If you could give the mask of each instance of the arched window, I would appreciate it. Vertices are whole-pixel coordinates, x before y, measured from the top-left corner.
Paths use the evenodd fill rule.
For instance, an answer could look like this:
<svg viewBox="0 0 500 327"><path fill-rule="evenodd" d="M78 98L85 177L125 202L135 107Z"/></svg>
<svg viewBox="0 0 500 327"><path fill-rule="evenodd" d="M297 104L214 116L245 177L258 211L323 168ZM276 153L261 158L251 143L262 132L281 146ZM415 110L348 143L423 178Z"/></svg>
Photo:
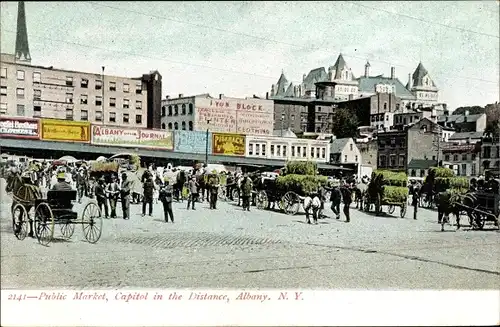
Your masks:
<svg viewBox="0 0 500 327"><path fill-rule="evenodd" d="M182 126L182 130L186 130L186 123L183 121L181 125Z"/></svg>
<svg viewBox="0 0 500 327"><path fill-rule="evenodd" d="M178 105L175 105L174 108L174 115L177 116L179 114L178 109Z"/></svg>
<svg viewBox="0 0 500 327"><path fill-rule="evenodd" d="M174 129L177 130L178 130L178 122L175 122L174 125Z"/></svg>
<svg viewBox="0 0 500 327"><path fill-rule="evenodd" d="M191 102L189 105L189 109L188 113L191 114L193 114L193 105Z"/></svg>
<svg viewBox="0 0 500 327"><path fill-rule="evenodd" d="M161 111L161 115L163 118L166 114L166 107L164 106L162 106Z"/></svg>
<svg viewBox="0 0 500 327"><path fill-rule="evenodd" d="M184 104L182 104L182 109L181 113L182 115L186 115L186 105Z"/></svg>
<svg viewBox="0 0 500 327"><path fill-rule="evenodd" d="M168 129L171 130L172 130L172 123L168 123Z"/></svg>
<svg viewBox="0 0 500 327"><path fill-rule="evenodd" d="M193 129L193 122L191 121L190 120L188 124L188 128L191 132ZM192 106L191 103L190 106Z"/></svg>
<svg viewBox="0 0 500 327"><path fill-rule="evenodd" d="M161 126L162 129L166 129L166 127L165 123L162 123Z"/></svg>
<svg viewBox="0 0 500 327"><path fill-rule="evenodd" d="M168 116L172 116L172 107L171 104L168 108Z"/></svg>

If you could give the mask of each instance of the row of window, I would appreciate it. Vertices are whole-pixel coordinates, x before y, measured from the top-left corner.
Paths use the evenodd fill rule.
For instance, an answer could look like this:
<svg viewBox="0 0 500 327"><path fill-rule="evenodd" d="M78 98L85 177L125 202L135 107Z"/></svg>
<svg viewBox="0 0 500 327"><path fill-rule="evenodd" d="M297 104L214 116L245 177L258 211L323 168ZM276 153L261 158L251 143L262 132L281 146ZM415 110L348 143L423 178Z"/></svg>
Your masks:
<svg viewBox="0 0 500 327"><path fill-rule="evenodd" d="M379 162L378 166L382 168L389 167L403 167L405 166L405 162L406 156L404 155L399 155L399 159L397 162L396 157L396 155L389 155L389 161L387 161L387 156L385 155L380 155L379 158Z"/></svg>
<svg viewBox="0 0 500 327"><path fill-rule="evenodd" d="M420 120L421 118L421 117L417 115L413 116L400 116L398 115L394 117L394 123L397 124L401 124L406 125L407 123L407 118L409 118L409 122L410 124L414 121L416 122Z"/></svg>
<svg viewBox="0 0 500 327"><path fill-rule="evenodd" d="M168 106L168 116L178 116L179 114L179 107L177 104L173 106L171 105ZM161 116L163 117L167 116L167 114L166 110L167 110L166 106L162 106L161 111ZM182 104L181 107L181 115L186 115L186 108L186 104ZM193 104L190 103L189 106L188 112L187 114L192 115L194 110L193 108Z"/></svg>
<svg viewBox="0 0 500 327"><path fill-rule="evenodd" d="M266 143L249 143L248 154L258 156L266 156ZM288 145L270 145L270 152L271 156L276 157L287 157L287 153ZM307 158L307 146L290 146L291 153L291 157L303 158ZM326 149L323 147L310 147L310 158L318 158L326 159Z"/></svg>
<svg viewBox="0 0 500 327"><path fill-rule="evenodd" d="M468 154L464 153L466 154L462 154L460 158L461 158L461 161L465 161L469 160L469 158ZM449 162L451 157L450 154L445 154L444 156L444 160ZM453 157L453 161L459 161L459 156L458 154L454 154ZM472 153L470 157L470 161L471 159L472 161L476 159L476 154L474 153Z"/></svg>
<svg viewBox="0 0 500 327"><path fill-rule="evenodd" d="M177 122L173 123L168 123L168 130L179 130L179 123ZM194 122L190 121L188 123L188 130L191 131L193 130L193 123ZM181 128L182 130L186 130L186 122L183 121L181 124ZM166 129L166 124L162 122L161 127L162 129Z"/></svg>
<svg viewBox="0 0 500 327"><path fill-rule="evenodd" d="M484 146L483 149L482 158L485 159L495 158L495 155L493 154L492 153L492 149L495 149L490 146ZM496 148L496 158L500 158L500 147L498 146L494 147Z"/></svg>
<svg viewBox="0 0 500 327"><path fill-rule="evenodd" d="M33 83L41 83L41 72L33 72ZM80 78L80 88L89 88L89 80L85 78ZM117 83L113 81L108 81L108 91L117 91ZM17 80L21 81L25 81L25 72L22 70L17 70ZM66 76L66 86L74 86L74 78L71 76ZM142 82L137 80L136 85L136 94L142 94ZM125 94L130 92L130 84L126 83L122 83L122 90ZM95 80L94 86L96 90L101 90L103 82L102 80ZM1 72L1 78L7 78L7 67L2 67Z"/></svg>

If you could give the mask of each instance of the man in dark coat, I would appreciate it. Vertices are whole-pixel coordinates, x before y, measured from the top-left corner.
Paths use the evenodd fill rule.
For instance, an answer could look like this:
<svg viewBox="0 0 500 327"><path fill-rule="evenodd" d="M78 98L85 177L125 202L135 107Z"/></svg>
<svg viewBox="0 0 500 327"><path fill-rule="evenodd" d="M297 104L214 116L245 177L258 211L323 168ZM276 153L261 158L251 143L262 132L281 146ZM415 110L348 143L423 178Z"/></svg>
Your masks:
<svg viewBox="0 0 500 327"><path fill-rule="evenodd" d="M142 216L145 216L146 212L146 206L149 205L149 216L152 216L153 210L153 195L155 187L152 177L153 176L149 176L146 180L143 185L143 199L142 212Z"/></svg>
<svg viewBox="0 0 500 327"><path fill-rule="evenodd" d="M118 198L120 194L120 187L118 183L117 184L117 179L115 175L112 175L111 179L111 183L107 185L106 192L108 196L110 208L111 210L111 218L116 218L116 206Z"/></svg>
<svg viewBox="0 0 500 327"><path fill-rule="evenodd" d="M211 174L210 176L209 174L209 188L208 193L209 191L209 197L210 209L216 209L216 206L218 197L218 193L220 181L219 177L215 174Z"/></svg>
<svg viewBox="0 0 500 327"><path fill-rule="evenodd" d="M130 219L130 197L132 185L132 182L128 180L127 174L123 172L122 177L122 184L120 193L121 197L122 208L123 214L123 219L128 220L126 219Z"/></svg>
<svg viewBox="0 0 500 327"><path fill-rule="evenodd" d="M346 217L346 222L350 222L350 205L352 202L352 191L350 187L347 183L343 182L345 184L340 187L340 191L342 194L342 198L344 205L344 206L343 210Z"/></svg>
<svg viewBox="0 0 500 327"><path fill-rule="evenodd" d="M251 179L247 176L246 175L241 183L242 197L242 204L244 212L245 210L250 211L250 198L252 194L253 184Z"/></svg>
<svg viewBox="0 0 500 327"><path fill-rule="evenodd" d="M57 176L57 183L53 186L51 190L54 191L71 191L72 189L72 188L69 183L66 182L65 178L65 174L64 172L60 172Z"/></svg>
<svg viewBox="0 0 500 327"><path fill-rule="evenodd" d="M189 197L187 205L187 208L189 211L190 205L192 205L192 210L195 210L195 202L197 201L198 197L199 187L196 176L194 174L188 184L189 192Z"/></svg>
<svg viewBox="0 0 500 327"><path fill-rule="evenodd" d="M105 218L109 218L109 214L108 209L106 191L106 186L105 181L103 177L101 177L98 182L95 188L95 193L97 202L99 207L102 213L104 206Z"/></svg>
<svg viewBox="0 0 500 327"><path fill-rule="evenodd" d="M167 177L165 180L164 185L160 188L159 195L159 200L162 202L164 211L164 216L165 222L169 223L168 222L168 219L170 215L171 222L174 223L174 219L172 207L172 202L174 189L171 181L170 183Z"/></svg>

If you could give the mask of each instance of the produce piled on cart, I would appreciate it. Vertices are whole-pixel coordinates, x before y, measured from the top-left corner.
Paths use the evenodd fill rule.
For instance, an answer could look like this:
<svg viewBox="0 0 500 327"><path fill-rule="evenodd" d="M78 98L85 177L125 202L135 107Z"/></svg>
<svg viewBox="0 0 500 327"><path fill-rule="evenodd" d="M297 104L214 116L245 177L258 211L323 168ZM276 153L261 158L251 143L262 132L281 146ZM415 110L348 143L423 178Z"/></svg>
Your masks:
<svg viewBox="0 0 500 327"><path fill-rule="evenodd" d="M374 205L375 213L378 214L382 213L382 206L388 206L388 213L391 214L395 211L395 207L400 207L400 217L404 219L407 209L407 202L409 190L407 186L408 178L404 172L396 172L385 170L375 170L372 175L364 200L365 207L365 211L369 212L373 204Z"/></svg>

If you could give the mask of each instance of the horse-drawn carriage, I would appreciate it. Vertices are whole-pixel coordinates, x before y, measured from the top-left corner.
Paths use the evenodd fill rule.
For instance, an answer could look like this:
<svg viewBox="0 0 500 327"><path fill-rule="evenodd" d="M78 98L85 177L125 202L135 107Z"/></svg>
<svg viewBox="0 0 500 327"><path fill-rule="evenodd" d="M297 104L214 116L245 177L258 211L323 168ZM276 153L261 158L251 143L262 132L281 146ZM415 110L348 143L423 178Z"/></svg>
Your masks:
<svg viewBox="0 0 500 327"><path fill-rule="evenodd" d="M372 176L363 200L365 212L369 212L373 204L376 215L382 213L383 206L387 206L388 213L390 214L394 213L396 207L400 207L400 217L404 218L407 211L407 201L408 197L407 176L405 173L400 173L384 170L377 170L372 173Z"/></svg>
<svg viewBox="0 0 500 327"><path fill-rule="evenodd" d="M40 244L47 245L54 239L54 235L55 225L60 225L62 236L67 239L72 238L76 224L82 225L84 237L90 243L96 243L100 238L102 231L102 219L100 210L98 206L95 202L89 202L84 208L81 219L78 218L78 213L73 210L72 201L76 200L77 194L76 190L64 191L47 191L47 198L43 198L41 191L37 186L25 183L19 175L11 175L8 180L7 192L12 194L13 203L12 208L12 218L14 235L20 240L25 239L28 234L28 224L30 229L30 236L34 233ZM30 213L33 208L35 213Z"/></svg>

